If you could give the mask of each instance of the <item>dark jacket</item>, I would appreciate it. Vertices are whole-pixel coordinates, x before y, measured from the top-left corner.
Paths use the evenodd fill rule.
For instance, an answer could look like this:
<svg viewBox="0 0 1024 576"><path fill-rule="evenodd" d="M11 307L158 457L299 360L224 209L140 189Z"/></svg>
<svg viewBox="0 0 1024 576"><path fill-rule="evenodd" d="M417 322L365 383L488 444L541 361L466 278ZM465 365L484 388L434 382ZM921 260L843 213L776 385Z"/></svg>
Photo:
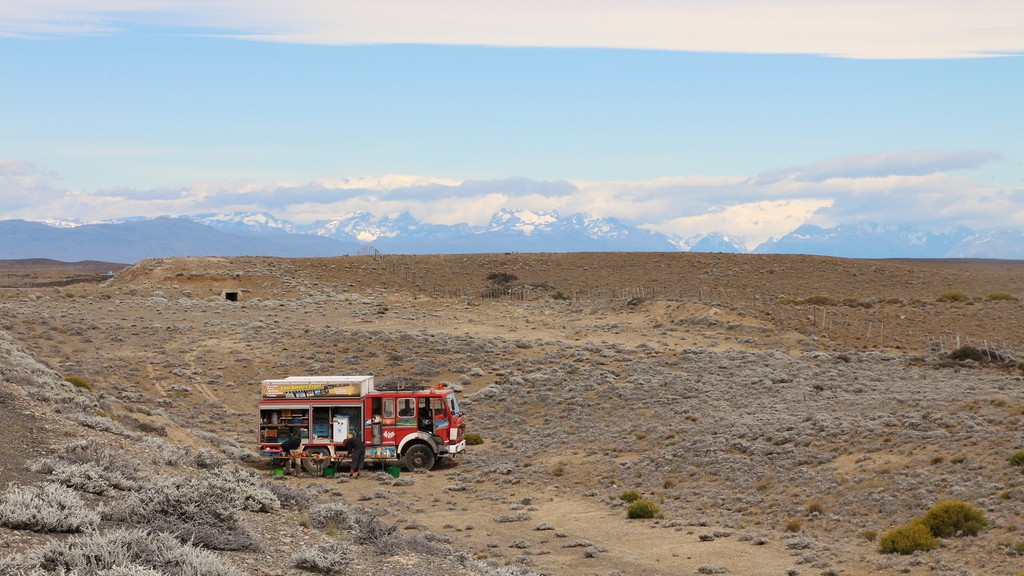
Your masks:
<svg viewBox="0 0 1024 576"><path fill-rule="evenodd" d="M365 453L365 443L361 438L355 437L345 439L342 445L345 449L352 456Z"/></svg>
<svg viewBox="0 0 1024 576"><path fill-rule="evenodd" d="M301 438L294 437L284 440L281 444L281 448L284 455L290 455L291 451L298 449L302 444Z"/></svg>

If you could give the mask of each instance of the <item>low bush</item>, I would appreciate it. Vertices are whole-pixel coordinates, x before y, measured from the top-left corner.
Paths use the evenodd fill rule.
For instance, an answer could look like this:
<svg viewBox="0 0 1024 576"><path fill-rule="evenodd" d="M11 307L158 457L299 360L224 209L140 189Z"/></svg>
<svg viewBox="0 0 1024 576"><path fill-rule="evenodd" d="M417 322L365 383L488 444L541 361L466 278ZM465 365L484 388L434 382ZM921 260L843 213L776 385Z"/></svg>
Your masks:
<svg viewBox="0 0 1024 576"><path fill-rule="evenodd" d="M298 509L302 508L309 502L315 500L313 495L308 489L299 488L284 482L269 482L267 487L279 501L281 508L288 509Z"/></svg>
<svg viewBox="0 0 1024 576"><path fill-rule="evenodd" d="M480 434L476 433L467 433L464 437L467 445L473 446L474 445L480 445L484 443L484 439Z"/></svg>
<svg viewBox="0 0 1024 576"><path fill-rule="evenodd" d="M635 490L628 490L619 495L619 499L625 502L630 503L637 501L642 499L642 495Z"/></svg>
<svg viewBox="0 0 1024 576"><path fill-rule="evenodd" d="M66 486L85 492L98 495L105 495L115 490L127 491L138 488L138 483L115 470L109 469L97 463L71 463L57 461L51 473L51 477L57 482Z"/></svg>
<svg viewBox="0 0 1024 576"><path fill-rule="evenodd" d="M797 533L801 531L802 527L802 521L798 518L792 518L787 521L784 527L784 531L791 533Z"/></svg>
<svg viewBox="0 0 1024 576"><path fill-rule="evenodd" d="M292 555L291 560L296 567L316 573L343 575L349 573L351 564L355 563L355 555L349 546L340 542L327 542L311 547L301 549Z"/></svg>
<svg viewBox="0 0 1024 576"><path fill-rule="evenodd" d="M983 351L971 346L963 346L950 352L947 356L950 360L960 361L967 360L978 362L985 362L986 357Z"/></svg>
<svg viewBox="0 0 1024 576"><path fill-rule="evenodd" d="M987 295L986 299L993 301L1015 301L1019 300L1019 298L1007 292L994 292Z"/></svg>
<svg viewBox="0 0 1024 576"><path fill-rule="evenodd" d="M108 432L120 436L127 437L131 437L135 434L119 423L109 418L97 415L77 414L72 414L71 419L89 428L103 432Z"/></svg>
<svg viewBox="0 0 1024 576"><path fill-rule="evenodd" d="M17 530L28 530L36 532L77 532L95 528L100 523L100 514L88 508L77 493L70 488L59 484L48 483L40 486L10 486L0 497L0 525Z"/></svg>
<svg viewBox="0 0 1024 576"><path fill-rule="evenodd" d="M983 529L987 522L982 511L971 504L959 501L944 501L936 504L930 508L920 521L927 527L935 537L974 536Z"/></svg>
<svg viewBox="0 0 1024 576"><path fill-rule="evenodd" d="M330 526L340 529L347 530L355 526L353 519L356 515L350 505L342 501L335 501L310 508L307 514L311 526L318 529L324 529Z"/></svg>
<svg viewBox="0 0 1024 576"><path fill-rule="evenodd" d="M84 389L88 391L93 391L90 382L86 379L82 377L76 376L66 376L63 380L79 388Z"/></svg>
<svg viewBox="0 0 1024 576"><path fill-rule="evenodd" d="M270 489L267 482L261 479L259 475L253 472L241 469L233 469L221 468L210 471L201 480L225 493L230 493L241 502L241 507L247 511L256 512L271 512L281 509L280 501Z"/></svg>
<svg viewBox="0 0 1024 576"><path fill-rule="evenodd" d="M212 549L227 550L259 550L262 544L254 534L243 527L238 513L246 504L245 492L231 487L211 476L194 478L170 478L129 494L114 506L103 507L103 515L105 519L132 525L139 525L174 535L181 541Z"/></svg>
<svg viewBox="0 0 1024 576"><path fill-rule="evenodd" d="M1024 466L1024 450L1013 453L1015 454L1011 455L1008 461L1010 466L1017 467Z"/></svg>
<svg viewBox="0 0 1024 576"><path fill-rule="evenodd" d="M643 499L634 501L630 504L627 510L627 517L631 519L643 519L659 517L661 513L659 506L653 502Z"/></svg>
<svg viewBox="0 0 1024 576"><path fill-rule="evenodd" d="M938 545L938 541L927 526L917 521L905 526L895 528L882 536L879 545L879 550L883 553L910 554L916 551L927 551L935 549Z"/></svg>
<svg viewBox="0 0 1024 576"><path fill-rule="evenodd" d="M93 574L108 576L147 576L151 574L187 574L193 576L243 576L241 572L226 564L223 558L189 544L177 542L171 535L140 529L129 529L94 533L75 538L50 543L38 554L37 567L50 573Z"/></svg>
<svg viewBox="0 0 1024 576"><path fill-rule="evenodd" d="M400 531L397 524L388 524L376 517L363 514L354 517L356 542L368 546L377 554L383 556L392 556L403 550L406 545L406 538Z"/></svg>
<svg viewBox="0 0 1024 576"><path fill-rule="evenodd" d="M960 291L957 291L948 291L939 296L937 299L938 302L961 302L966 301L970 298L966 294Z"/></svg>

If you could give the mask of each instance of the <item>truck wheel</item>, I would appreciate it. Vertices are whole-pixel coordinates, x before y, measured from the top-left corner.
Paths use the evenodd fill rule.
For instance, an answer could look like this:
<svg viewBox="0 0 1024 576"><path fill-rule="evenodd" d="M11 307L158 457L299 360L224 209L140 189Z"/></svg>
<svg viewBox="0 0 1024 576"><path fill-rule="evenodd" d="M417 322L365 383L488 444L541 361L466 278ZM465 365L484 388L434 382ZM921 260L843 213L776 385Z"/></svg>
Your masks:
<svg viewBox="0 0 1024 576"><path fill-rule="evenodd" d="M308 448L306 450L307 456L314 458L304 458L302 461L302 468L308 473L315 476L320 476L330 461L329 456L329 450L326 448ZM322 456L318 460L316 456Z"/></svg>
<svg viewBox="0 0 1024 576"><path fill-rule="evenodd" d="M406 451L405 456L405 465L410 471L427 470L432 469L435 463L435 456L432 450L426 444L415 444Z"/></svg>

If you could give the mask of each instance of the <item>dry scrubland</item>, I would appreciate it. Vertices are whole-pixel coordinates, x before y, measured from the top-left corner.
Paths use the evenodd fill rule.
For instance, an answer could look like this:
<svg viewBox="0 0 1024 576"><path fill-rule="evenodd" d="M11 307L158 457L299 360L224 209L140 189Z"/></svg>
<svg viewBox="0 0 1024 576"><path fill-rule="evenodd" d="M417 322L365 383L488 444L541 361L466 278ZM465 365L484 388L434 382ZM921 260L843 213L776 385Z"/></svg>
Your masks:
<svg viewBox="0 0 1024 576"><path fill-rule="evenodd" d="M1023 448L1024 392L1022 306L1024 262L859 261L812 257L679 254L508 254L502 255L314 259L198 258L143 261L104 281L65 284L51 268L37 276L6 262L0 273L0 405L3 409L0 512L0 574L307 574L311 573L424 574L1016 574L1024 571L1024 473L1009 460ZM485 439L463 458L427 473L373 474L362 480L298 478L271 481L266 464L253 457L258 380L307 373L374 373L380 382L449 383L461 391L471 431ZM964 501L983 511L988 523L977 536L940 538L938 549L907 555L882 555L878 539L944 500ZM657 519L628 519L624 496L632 492L659 506ZM950 359L949 353L968 345L975 360Z"/></svg>

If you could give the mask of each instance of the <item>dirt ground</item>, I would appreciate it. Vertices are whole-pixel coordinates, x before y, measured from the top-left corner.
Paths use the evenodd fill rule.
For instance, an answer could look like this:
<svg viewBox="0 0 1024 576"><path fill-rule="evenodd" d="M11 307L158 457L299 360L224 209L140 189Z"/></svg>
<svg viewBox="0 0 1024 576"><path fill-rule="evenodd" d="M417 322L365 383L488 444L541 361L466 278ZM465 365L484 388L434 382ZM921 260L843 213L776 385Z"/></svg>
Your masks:
<svg viewBox="0 0 1024 576"><path fill-rule="evenodd" d="M843 421L810 440L765 437L787 434L784 425L726 446L723 457L762 458L746 443L797 452L817 446L820 455L727 475L724 461L700 465L696 432L730 418L709 405L685 410L663 428L644 404L647 389L681 371L688 355L718 354L688 379L724 363L723 378L744 379L744 386L802 384L784 393L793 399L832 393L827 384L810 383L783 355L823 372L841 370L868 353L895 359L913 382L948 351L972 345L993 365L977 369L979 398L965 398L956 380L933 397L953 403L922 406L920 413L976 414L978 423L1004 413L988 432L1001 439L984 447L986 459L1005 461L1004 451L1020 448L1018 407L1024 404L1016 358L1023 358L1024 261L870 261L801 256L613 253L355 257L323 259L193 258L146 260L107 277L100 262L81 267L0 262L0 326L18 346L59 374L87 378L95 392L127 405L123 422L179 443L216 446L192 433L198 429L252 447L255 435L255 403L259 380L298 374L374 374L380 382L395 377L452 383L466 400L469 431L482 432L486 443L429 473L404 473L402 484L376 474L358 480L291 477L282 481L386 508L393 522L446 535L476 557L549 574L860 574L1009 573L1022 567L1004 548L1016 541L1014 521L1006 520L984 541L948 543L945 555L919 561L879 559L875 544L859 536L866 527L885 532L887 508L852 518L844 499L882 499L868 479L883 490L930 445L926 437L908 450L883 443L920 423L860 436ZM32 430L28 416L7 421L4 432L27 446L0 466L0 482L33 482L23 463L61 444ZM623 410L602 419L552 424L576 397L600 404L610 398L632 410L632 422L622 423ZM634 485L660 500L666 515L657 520L628 520L618 494ZM631 441L666 437L693 462L670 468L651 463L665 454L621 447L624 435ZM1021 481L991 466L992 502L1018 501ZM886 367L844 379L860 383L884 411ZM948 463L987 435L966 434L929 461ZM806 422L854 407L837 395L800 418ZM543 383L564 377L580 391L548 399ZM714 392L683 383L678 398L712 398ZM728 429L755 427L762 415L752 409ZM287 567L247 564L254 574L291 574ZM530 387L529 400L514 409L515 385ZM824 469L837 483L799 484ZM803 507L816 498L825 504L826 514L807 514ZM985 560L959 565L949 558L980 553ZM594 440L584 428L590 423L610 430ZM313 528L293 526L297 538L313 538ZM586 374L616 381L597 389ZM795 516L803 523L794 533L782 526ZM258 518L268 532L279 519ZM522 511L528 520L497 520ZM950 435L966 426L944 423ZM908 469L908 486L921 481ZM725 442L718 433L706 443Z"/></svg>

